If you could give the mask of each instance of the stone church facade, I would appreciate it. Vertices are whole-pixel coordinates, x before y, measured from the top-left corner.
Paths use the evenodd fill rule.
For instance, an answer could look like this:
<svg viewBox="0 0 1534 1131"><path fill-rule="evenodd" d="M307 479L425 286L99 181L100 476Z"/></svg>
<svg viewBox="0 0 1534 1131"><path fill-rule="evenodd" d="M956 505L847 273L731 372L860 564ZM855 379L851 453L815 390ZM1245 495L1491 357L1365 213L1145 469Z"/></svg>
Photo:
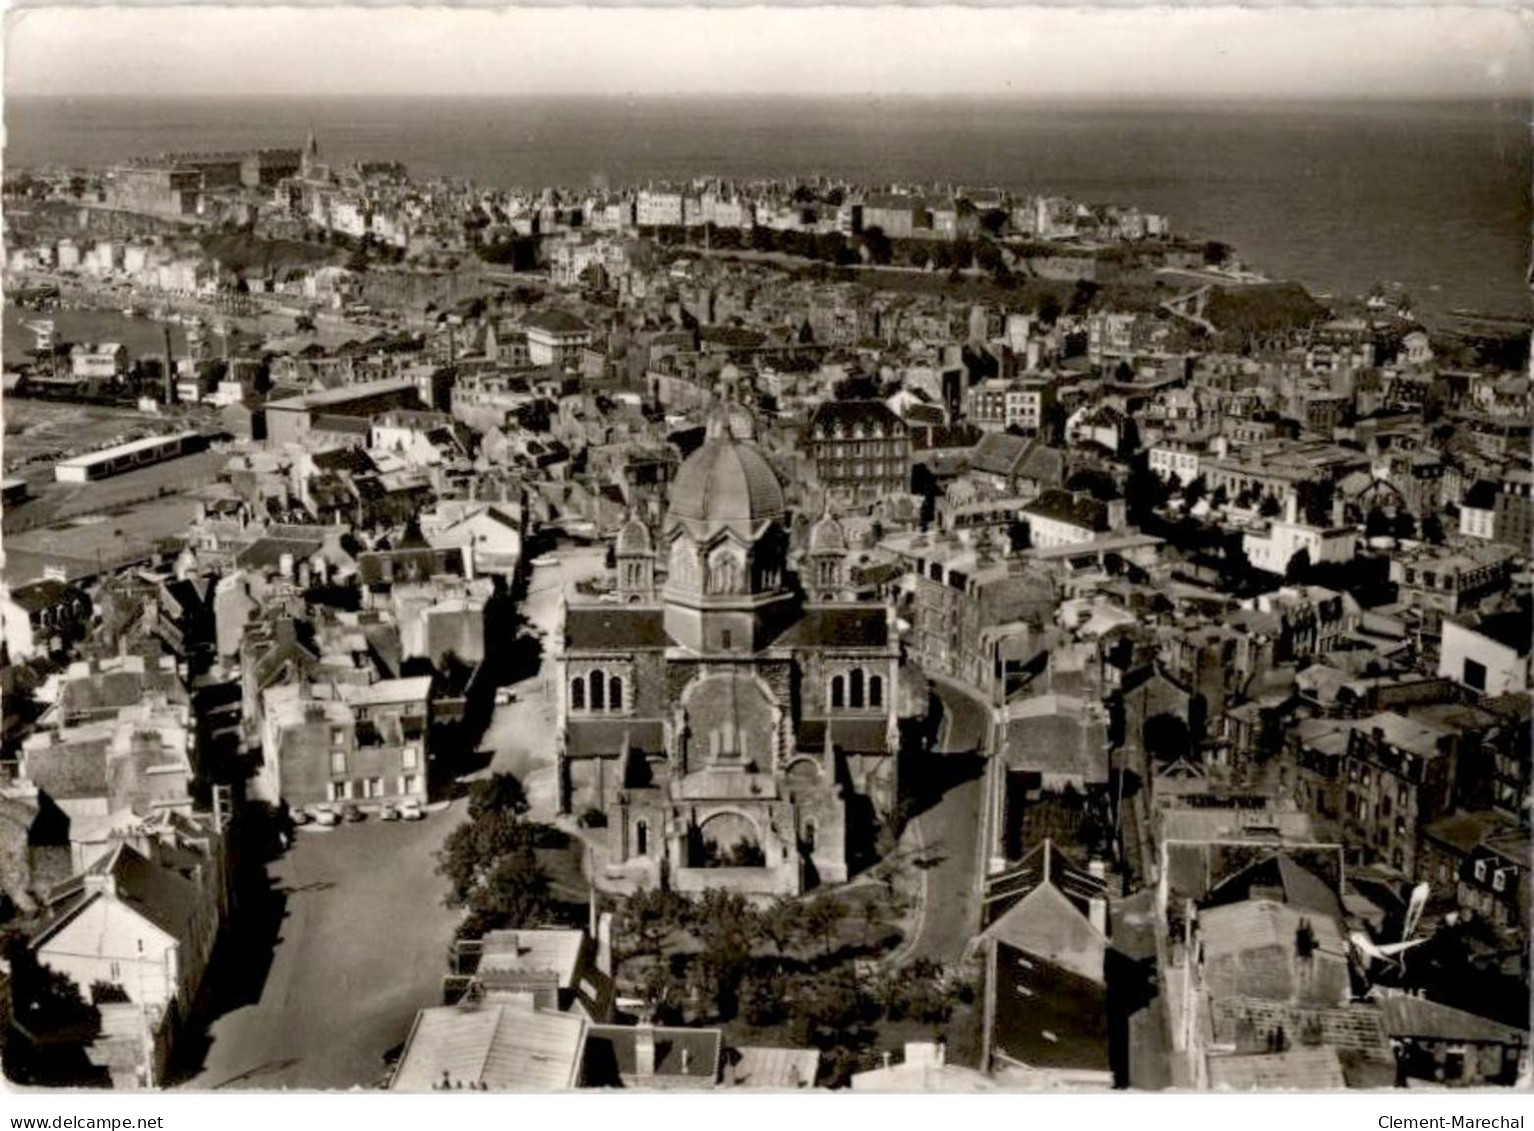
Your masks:
<svg viewBox="0 0 1534 1131"><path fill-rule="evenodd" d="M605 857L599 853L596 882L614 891L664 883L684 892L719 886L755 896L801 893L808 886L844 882L861 839L895 806L899 733L896 712L899 648L892 608L841 599L847 545L834 518L824 517L813 527L797 573L790 572L786 506L777 476L750 438L749 418L720 409L711 417L706 441L677 471L658 538L638 519L626 524L615 544L619 604L571 603L566 607L560 670L559 801L564 813L604 815Z"/></svg>

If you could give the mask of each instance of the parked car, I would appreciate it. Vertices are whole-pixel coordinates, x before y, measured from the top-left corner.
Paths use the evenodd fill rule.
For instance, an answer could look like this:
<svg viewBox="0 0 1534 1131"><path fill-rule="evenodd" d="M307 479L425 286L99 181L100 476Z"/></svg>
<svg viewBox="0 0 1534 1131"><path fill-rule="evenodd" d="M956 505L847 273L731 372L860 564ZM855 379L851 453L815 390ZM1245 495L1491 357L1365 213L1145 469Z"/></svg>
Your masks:
<svg viewBox="0 0 1534 1131"><path fill-rule="evenodd" d="M401 819L408 821L416 821L424 819L425 812L420 802L416 800L407 800L400 803L398 810L398 814Z"/></svg>
<svg viewBox="0 0 1534 1131"><path fill-rule="evenodd" d="M400 819L401 815L397 806L391 803L385 803L380 808L378 814L379 819L383 821L396 821Z"/></svg>
<svg viewBox="0 0 1534 1131"><path fill-rule="evenodd" d="M347 803L342 807L341 814L344 820L348 822L359 822L364 819L364 815L361 809L352 803Z"/></svg>
<svg viewBox="0 0 1534 1131"><path fill-rule="evenodd" d="M316 824L322 827L334 827L340 823L340 816L329 804L322 804L313 807L313 816Z"/></svg>
<svg viewBox="0 0 1534 1131"><path fill-rule="evenodd" d="M517 695L512 689L503 687L497 690L494 701L496 705L507 705L517 702Z"/></svg>
<svg viewBox="0 0 1534 1131"><path fill-rule="evenodd" d="M290 817L291 823L295 826L303 826L309 824L313 819L308 811L301 808L297 808L291 811Z"/></svg>

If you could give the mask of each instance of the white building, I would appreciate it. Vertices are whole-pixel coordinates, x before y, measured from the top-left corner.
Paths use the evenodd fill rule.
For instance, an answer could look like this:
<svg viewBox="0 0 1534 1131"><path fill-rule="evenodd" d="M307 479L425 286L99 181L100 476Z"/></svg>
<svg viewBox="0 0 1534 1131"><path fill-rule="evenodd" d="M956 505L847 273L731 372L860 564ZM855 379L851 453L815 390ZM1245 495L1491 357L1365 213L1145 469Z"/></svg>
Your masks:
<svg viewBox="0 0 1534 1131"><path fill-rule="evenodd" d="M1175 479L1181 485L1185 485L1199 476L1202 448L1186 442L1168 439L1161 442L1150 448L1148 455L1150 469L1165 480Z"/></svg>
<svg viewBox="0 0 1534 1131"><path fill-rule="evenodd" d="M638 193L636 205L636 222L641 227L663 226L682 226L684 219L684 204L682 194L677 192L643 190Z"/></svg>
<svg viewBox="0 0 1534 1131"><path fill-rule="evenodd" d="M1518 613L1507 613L1488 618L1473 628L1445 618L1442 623L1442 637L1438 675L1451 679L1476 692L1491 696L1527 691L1534 682L1534 649L1527 617Z"/></svg>
<svg viewBox="0 0 1534 1131"><path fill-rule="evenodd" d="M1283 520L1275 519L1266 532L1248 533L1243 537L1243 547L1251 565L1266 572L1283 575L1294 556L1304 549L1313 565L1325 562L1344 563L1352 560L1356 553L1358 539L1356 530L1350 526L1325 527L1312 525L1298 520L1298 496L1291 494L1285 499L1285 515Z"/></svg>

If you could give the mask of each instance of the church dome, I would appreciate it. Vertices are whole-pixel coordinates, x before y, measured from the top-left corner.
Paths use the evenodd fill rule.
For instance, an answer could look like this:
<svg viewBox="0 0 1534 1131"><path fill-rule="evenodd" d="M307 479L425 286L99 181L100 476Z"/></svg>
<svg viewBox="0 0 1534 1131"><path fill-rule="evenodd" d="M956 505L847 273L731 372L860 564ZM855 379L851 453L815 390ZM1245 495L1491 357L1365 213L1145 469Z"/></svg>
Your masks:
<svg viewBox="0 0 1534 1131"><path fill-rule="evenodd" d="M669 517L707 524L741 524L751 530L764 521L781 518L786 510L783 491L775 472L755 444L738 438L729 416L717 412L710 420L707 438L702 446L681 464L669 493Z"/></svg>
<svg viewBox="0 0 1534 1131"><path fill-rule="evenodd" d="M636 517L630 519L620 530L617 537L615 553L619 555L649 554L654 550L650 531L643 521Z"/></svg>
<svg viewBox="0 0 1534 1131"><path fill-rule="evenodd" d="M846 551L847 545L845 534L841 525L832 515L826 514L811 527L808 537L808 552L812 554L823 553L841 553Z"/></svg>

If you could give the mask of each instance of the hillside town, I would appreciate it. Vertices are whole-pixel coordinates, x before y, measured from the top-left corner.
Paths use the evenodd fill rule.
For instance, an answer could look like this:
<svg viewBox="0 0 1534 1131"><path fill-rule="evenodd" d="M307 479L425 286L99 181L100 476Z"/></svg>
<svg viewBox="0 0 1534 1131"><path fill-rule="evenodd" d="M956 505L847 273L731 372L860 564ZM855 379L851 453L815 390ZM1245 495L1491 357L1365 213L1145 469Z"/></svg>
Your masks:
<svg viewBox="0 0 1534 1131"><path fill-rule="evenodd" d="M5 169L4 572L0 595L0 1061L9 1080L39 1086L544 1091L591 1089L934 1091L1511 1088L1530 1079L1530 696L1534 678L1530 325L1468 314L1428 318L1398 286L1323 298L1135 206L957 185L856 185L827 179L522 189L413 178L402 164L330 162L312 132L298 149L163 154L102 169Z"/></svg>

